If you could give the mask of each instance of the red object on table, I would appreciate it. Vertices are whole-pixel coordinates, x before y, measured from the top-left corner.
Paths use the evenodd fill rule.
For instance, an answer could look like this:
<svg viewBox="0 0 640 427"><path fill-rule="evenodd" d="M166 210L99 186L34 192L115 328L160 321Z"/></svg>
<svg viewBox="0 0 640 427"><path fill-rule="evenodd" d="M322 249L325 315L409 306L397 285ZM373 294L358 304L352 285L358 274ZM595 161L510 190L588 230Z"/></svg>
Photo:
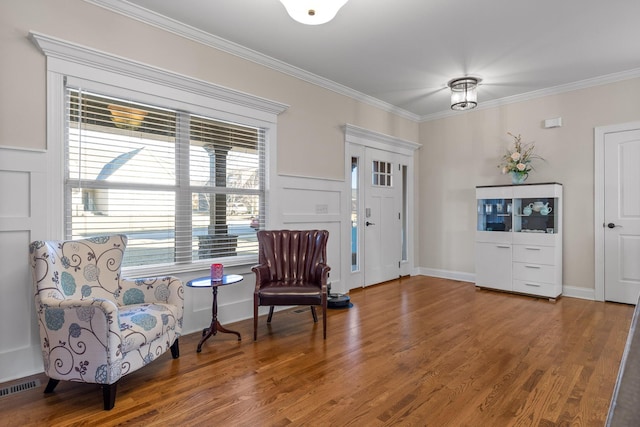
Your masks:
<svg viewBox="0 0 640 427"><path fill-rule="evenodd" d="M223 264L211 264L211 280L216 281L221 281L223 277Z"/></svg>

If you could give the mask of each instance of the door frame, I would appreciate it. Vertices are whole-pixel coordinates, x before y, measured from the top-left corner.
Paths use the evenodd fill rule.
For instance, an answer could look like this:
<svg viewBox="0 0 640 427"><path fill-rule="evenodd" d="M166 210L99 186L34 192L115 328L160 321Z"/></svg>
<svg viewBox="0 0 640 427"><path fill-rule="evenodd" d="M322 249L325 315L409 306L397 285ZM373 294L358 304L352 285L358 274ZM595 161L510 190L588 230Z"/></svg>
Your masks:
<svg viewBox="0 0 640 427"><path fill-rule="evenodd" d="M594 230L595 276L595 293L594 297L596 301L604 301L605 297L605 229L605 208L604 204L605 188L605 139L607 134L640 129L640 121L637 121L598 127L594 128Z"/></svg>
<svg viewBox="0 0 640 427"><path fill-rule="evenodd" d="M402 247L403 223L401 214L403 210L403 192L408 183L403 179L401 165L411 159L387 150L379 150L368 147L363 149L364 153L362 168L365 178L360 180L362 199L364 203L364 227L360 228L364 243L360 245L364 286L370 286L403 276L402 267L408 264L407 260L402 259ZM374 172L373 161L390 166L390 170L385 170L384 176L390 173L391 185L385 180L383 185L371 183ZM369 221L373 223L372 227L366 225Z"/></svg>
<svg viewBox="0 0 640 427"><path fill-rule="evenodd" d="M421 144L387 135L349 124L344 127L345 135L345 179L344 183L342 221L344 225L343 231L345 236L351 236L351 158L353 153L359 152L363 153L365 148L372 148L396 153L408 157L407 186L407 259L403 264L400 271L410 273L414 270L415 214L415 190L414 183L417 178L417 172L415 168L415 152L421 148ZM351 272L351 242L349 237L348 241L343 242L344 253L342 274L345 279L345 291L363 286L363 277L362 270L364 266L361 259L361 271ZM358 211L358 229L363 229L364 207L363 200L361 196ZM362 246L362 233L358 233L359 238L358 247L361 254ZM365 178L361 175L361 180Z"/></svg>

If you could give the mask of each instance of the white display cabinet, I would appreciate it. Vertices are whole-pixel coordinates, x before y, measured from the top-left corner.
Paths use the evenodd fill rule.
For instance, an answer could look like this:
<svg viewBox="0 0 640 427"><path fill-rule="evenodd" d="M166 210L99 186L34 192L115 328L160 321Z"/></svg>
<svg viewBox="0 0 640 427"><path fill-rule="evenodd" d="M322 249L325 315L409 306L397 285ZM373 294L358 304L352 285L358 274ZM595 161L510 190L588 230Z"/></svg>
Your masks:
<svg viewBox="0 0 640 427"><path fill-rule="evenodd" d="M562 185L557 183L543 183L500 186L476 186L477 214L476 251L476 287L487 288L546 297L554 301L562 292Z"/></svg>

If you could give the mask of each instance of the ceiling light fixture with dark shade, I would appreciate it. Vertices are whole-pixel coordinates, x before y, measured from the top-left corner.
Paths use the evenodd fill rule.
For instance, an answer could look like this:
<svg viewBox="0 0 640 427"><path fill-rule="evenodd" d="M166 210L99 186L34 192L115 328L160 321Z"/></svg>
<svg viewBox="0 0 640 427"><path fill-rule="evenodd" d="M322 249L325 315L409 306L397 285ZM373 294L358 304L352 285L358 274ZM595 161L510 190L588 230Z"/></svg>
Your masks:
<svg viewBox="0 0 640 427"><path fill-rule="evenodd" d="M475 108L477 105L477 87L480 81L480 79L473 77L454 78L448 82L448 85L451 89L451 109L456 110L467 110Z"/></svg>
<svg viewBox="0 0 640 427"><path fill-rule="evenodd" d="M334 18L339 10L349 0L280 0L285 7L288 13L294 20L307 25L319 25L328 22Z"/></svg>

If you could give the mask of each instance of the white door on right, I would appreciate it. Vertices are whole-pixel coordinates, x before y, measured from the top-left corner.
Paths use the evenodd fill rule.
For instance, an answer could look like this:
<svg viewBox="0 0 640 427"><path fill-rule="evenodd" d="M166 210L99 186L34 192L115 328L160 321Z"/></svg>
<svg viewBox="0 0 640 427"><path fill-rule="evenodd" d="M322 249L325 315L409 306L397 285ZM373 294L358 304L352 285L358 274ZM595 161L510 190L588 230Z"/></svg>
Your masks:
<svg viewBox="0 0 640 427"><path fill-rule="evenodd" d="M605 267L605 300L636 305L640 292L640 128L618 132L607 133L604 138L604 168L605 236L604 240L605 246L604 261Z"/></svg>

